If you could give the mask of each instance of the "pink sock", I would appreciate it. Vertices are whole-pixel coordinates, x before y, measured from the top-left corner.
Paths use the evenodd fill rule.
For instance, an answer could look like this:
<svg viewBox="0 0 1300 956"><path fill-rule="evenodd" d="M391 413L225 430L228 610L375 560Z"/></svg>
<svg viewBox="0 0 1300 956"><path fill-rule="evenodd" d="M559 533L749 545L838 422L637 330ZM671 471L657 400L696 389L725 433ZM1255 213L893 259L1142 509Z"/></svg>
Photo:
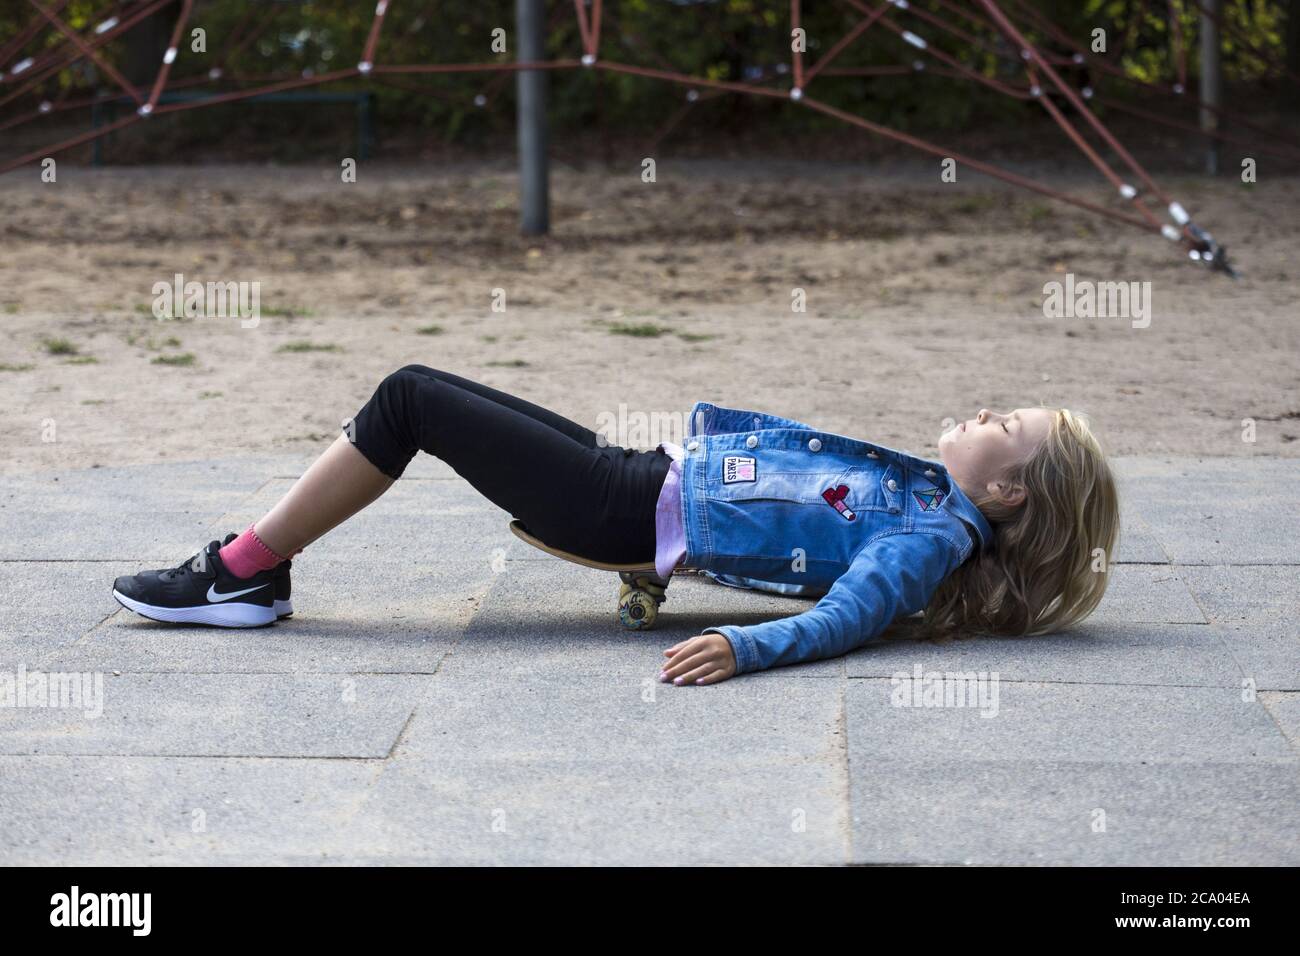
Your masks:
<svg viewBox="0 0 1300 956"><path fill-rule="evenodd" d="M222 563L234 576L247 579L260 571L272 569L287 559L269 548L254 531L254 525L250 524L249 528L228 544L222 547L219 552ZM300 548L295 554L302 552Z"/></svg>

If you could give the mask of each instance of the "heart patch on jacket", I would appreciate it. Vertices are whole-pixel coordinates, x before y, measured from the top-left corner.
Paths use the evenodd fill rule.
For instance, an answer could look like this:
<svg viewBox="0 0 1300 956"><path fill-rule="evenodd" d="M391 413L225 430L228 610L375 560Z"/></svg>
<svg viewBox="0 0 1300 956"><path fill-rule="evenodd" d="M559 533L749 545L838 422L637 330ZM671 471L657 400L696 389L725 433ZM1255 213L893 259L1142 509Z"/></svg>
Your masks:
<svg viewBox="0 0 1300 956"><path fill-rule="evenodd" d="M843 516L850 521L854 520L857 515L844 503L850 488L844 484L837 487L825 489L822 493L823 498Z"/></svg>

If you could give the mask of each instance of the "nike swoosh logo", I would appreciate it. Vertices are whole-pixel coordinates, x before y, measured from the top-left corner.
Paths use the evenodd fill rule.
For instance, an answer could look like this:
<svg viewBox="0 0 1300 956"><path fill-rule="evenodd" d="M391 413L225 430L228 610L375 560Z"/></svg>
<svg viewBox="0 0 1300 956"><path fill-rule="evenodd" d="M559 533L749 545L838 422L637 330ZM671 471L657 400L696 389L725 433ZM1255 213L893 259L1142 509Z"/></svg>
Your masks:
<svg viewBox="0 0 1300 956"><path fill-rule="evenodd" d="M234 592L224 593L219 593L215 591L215 584L212 584L207 593L207 598L210 602L217 603L231 599L261 589L270 585L264 584L247 589Z"/></svg>

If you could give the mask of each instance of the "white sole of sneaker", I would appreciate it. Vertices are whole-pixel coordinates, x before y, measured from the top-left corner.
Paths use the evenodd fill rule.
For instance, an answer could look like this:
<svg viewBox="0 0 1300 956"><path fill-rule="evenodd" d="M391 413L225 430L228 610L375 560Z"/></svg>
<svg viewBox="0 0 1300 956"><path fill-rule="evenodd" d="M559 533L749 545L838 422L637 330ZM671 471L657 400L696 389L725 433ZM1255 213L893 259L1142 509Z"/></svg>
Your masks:
<svg viewBox="0 0 1300 956"><path fill-rule="evenodd" d="M277 619L286 618L293 615L293 608L291 600L284 601L278 600L274 600L274 609Z"/></svg>
<svg viewBox="0 0 1300 956"><path fill-rule="evenodd" d="M226 603L190 608L171 608L148 605L130 598L113 589L113 596L124 607L150 619L171 623L194 623L225 627L257 627L276 621L276 611L271 607L237 603Z"/></svg>

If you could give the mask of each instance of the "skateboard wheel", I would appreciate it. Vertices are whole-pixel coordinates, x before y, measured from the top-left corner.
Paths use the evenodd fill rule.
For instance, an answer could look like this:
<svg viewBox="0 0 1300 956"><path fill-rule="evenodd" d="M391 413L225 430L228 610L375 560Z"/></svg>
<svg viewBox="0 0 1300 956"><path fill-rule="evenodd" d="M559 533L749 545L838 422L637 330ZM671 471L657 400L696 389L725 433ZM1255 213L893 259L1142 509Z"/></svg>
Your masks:
<svg viewBox="0 0 1300 956"><path fill-rule="evenodd" d="M657 617L658 603L653 595L644 590L632 588L624 584L620 590L620 596L618 605L620 621L623 627L634 630L647 629L653 627Z"/></svg>

